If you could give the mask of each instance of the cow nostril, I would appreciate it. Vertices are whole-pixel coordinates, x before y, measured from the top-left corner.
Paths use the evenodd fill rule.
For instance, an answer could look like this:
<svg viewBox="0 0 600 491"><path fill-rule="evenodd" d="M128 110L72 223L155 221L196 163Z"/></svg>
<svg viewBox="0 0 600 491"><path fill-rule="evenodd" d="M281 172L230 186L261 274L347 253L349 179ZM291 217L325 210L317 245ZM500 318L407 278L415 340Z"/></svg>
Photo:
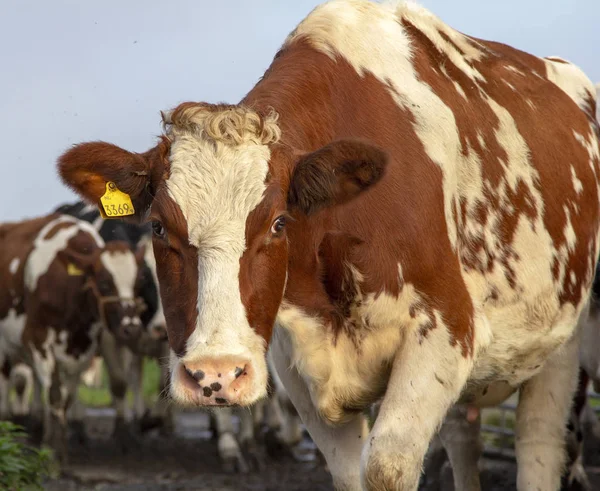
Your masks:
<svg viewBox="0 0 600 491"><path fill-rule="evenodd" d="M201 370L191 371L189 368L185 367L186 372L193 378L198 382L202 381L205 377L205 373Z"/></svg>

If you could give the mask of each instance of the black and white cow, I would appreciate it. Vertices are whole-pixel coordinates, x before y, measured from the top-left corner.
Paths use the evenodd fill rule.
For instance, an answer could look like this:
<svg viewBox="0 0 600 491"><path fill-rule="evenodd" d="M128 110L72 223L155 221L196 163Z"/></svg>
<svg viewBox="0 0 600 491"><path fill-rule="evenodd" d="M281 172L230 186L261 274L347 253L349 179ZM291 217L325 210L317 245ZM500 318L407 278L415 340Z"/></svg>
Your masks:
<svg viewBox="0 0 600 491"><path fill-rule="evenodd" d="M90 224L70 216L54 213L38 218L0 225L0 368L0 409L7 410L8 377L17 363L24 362L32 368L34 375L32 413L35 419L43 419L44 442L54 448L60 461L66 460L66 413L75 395L81 374L88 366L97 348L99 334L102 328L124 341L136 337L141 326L137 293L141 256L135 255L126 242L116 241L106 244ZM10 415L0 414L4 418Z"/></svg>
<svg viewBox="0 0 600 491"><path fill-rule="evenodd" d="M133 393L133 415L142 430L158 425L168 430L172 430L173 424L170 406L164 396L168 377L168 370L163 362L168 356L168 349L164 316L158 292L154 258L149 237L150 230L146 227L117 220L104 220L96 207L79 202L60 205L55 211L64 214L74 216L93 225L105 242L126 241L143 256L140 294L146 307L140 316L144 328L138 337L121 344L108 331L102 335L98 353L106 365L110 383L110 389L117 415L114 434L121 440L123 445L130 443L132 435L125 424L126 414L126 391L129 386ZM160 383L158 388L160 396L154 408L146 410L142 390L142 372L143 360L145 356L158 360L161 371Z"/></svg>

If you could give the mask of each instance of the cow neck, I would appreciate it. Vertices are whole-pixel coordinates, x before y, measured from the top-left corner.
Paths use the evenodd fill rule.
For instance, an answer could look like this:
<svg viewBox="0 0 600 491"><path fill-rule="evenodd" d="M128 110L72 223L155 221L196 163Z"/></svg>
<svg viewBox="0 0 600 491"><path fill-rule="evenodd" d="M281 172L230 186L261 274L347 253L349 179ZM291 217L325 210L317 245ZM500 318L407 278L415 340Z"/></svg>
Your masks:
<svg viewBox="0 0 600 491"><path fill-rule="evenodd" d="M281 138L279 144L272 147L271 158L271 171L286 189L299 155L316 150L341 136L353 136L343 131L344 122L339 119L340 113L337 109L346 96L345 92L357 88L347 86L339 78L338 62L317 51L301 38L279 52L263 77L241 102L263 115L274 109L279 116L278 123L281 130ZM320 245L328 231L336 228L335 214L327 209L310 216L298 215L288 226L289 249L288 262L288 280L284 298L285 303L301 306L304 311L318 316L328 323L339 324L342 317L337 307L333 305L321 279L323 266L319 256Z"/></svg>

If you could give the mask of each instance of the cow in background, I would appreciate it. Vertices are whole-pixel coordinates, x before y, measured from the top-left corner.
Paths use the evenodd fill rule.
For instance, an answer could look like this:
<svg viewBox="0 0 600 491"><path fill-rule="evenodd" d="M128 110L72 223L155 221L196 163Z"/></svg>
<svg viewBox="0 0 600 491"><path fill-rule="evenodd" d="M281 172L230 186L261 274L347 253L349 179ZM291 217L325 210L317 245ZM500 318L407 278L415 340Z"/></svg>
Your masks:
<svg viewBox="0 0 600 491"><path fill-rule="evenodd" d="M102 336L99 351L107 370L111 394L116 411L115 434L123 449L137 441L136 432L126 422L126 397L127 387L131 388L133 395L133 419L135 427L145 431L157 426L167 432L172 432L174 423L171 407L166 397L168 382L168 348L164 315L159 297L154 258L149 238L149 228L115 219L109 220L103 219L97 207L80 202L62 204L54 211L64 214L74 216L93 225L105 242L125 241L143 257L141 268L139 291L146 307L141 314L143 328L138 337L122 343L109 333ZM158 388L159 396L155 407L146 410L142 389L143 361L144 356L156 359L161 371Z"/></svg>
<svg viewBox="0 0 600 491"><path fill-rule="evenodd" d="M43 441L54 448L60 461L66 460L66 413L75 394L81 375L88 367L98 345L100 333L103 328L124 341L136 337L141 327L139 312L140 303L136 293L142 256L135 256L127 243L118 241L106 244L90 224L72 217L54 213L43 217L0 225L0 366L13 366L19 362L26 362L34 371L32 416L39 419L43 410ZM6 378L0 373L2 399L8 397Z"/></svg>

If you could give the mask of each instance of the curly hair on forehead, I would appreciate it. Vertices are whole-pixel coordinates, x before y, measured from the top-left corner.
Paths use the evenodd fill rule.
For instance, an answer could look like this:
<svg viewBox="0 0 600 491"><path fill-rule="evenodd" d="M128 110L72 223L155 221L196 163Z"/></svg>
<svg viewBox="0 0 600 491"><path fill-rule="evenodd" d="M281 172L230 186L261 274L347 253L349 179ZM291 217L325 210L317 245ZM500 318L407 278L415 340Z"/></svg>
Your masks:
<svg viewBox="0 0 600 491"><path fill-rule="evenodd" d="M279 115L273 110L264 116L249 108L238 105L199 103L186 102L181 104L173 110L168 112L161 112L164 129L169 136L174 132L182 131L194 133L231 146L239 145L245 143L250 143L266 145L278 142L281 132L277 123Z"/></svg>

